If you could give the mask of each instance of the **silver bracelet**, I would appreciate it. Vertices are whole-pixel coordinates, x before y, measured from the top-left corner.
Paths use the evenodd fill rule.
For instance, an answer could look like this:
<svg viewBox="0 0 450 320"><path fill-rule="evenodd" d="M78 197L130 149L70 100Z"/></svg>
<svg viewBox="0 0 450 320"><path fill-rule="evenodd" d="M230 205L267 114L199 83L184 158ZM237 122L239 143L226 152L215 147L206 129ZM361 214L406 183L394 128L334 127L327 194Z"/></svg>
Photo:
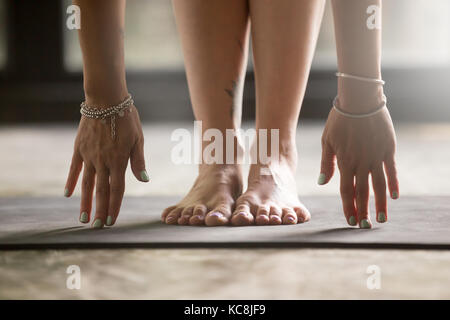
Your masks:
<svg viewBox="0 0 450 320"><path fill-rule="evenodd" d="M382 79L370 78L353 75L340 72L337 72L336 75L337 77L348 78L356 80L368 82L375 83L383 85L386 83Z"/></svg>
<svg viewBox="0 0 450 320"><path fill-rule="evenodd" d="M383 94L383 101L382 105L375 109L375 110L368 113L362 114L356 114L348 113L337 107L337 96L333 101L333 107L335 111L344 116L351 118L364 118L372 116L383 110L385 107L386 109L386 98Z"/></svg>
<svg viewBox="0 0 450 320"><path fill-rule="evenodd" d="M130 94L128 97L118 105L103 108L91 106L88 106L85 101L82 102L80 108L80 112L83 116L94 119L100 119L105 124L108 117L110 118L111 134L112 139L115 140L116 132L115 118L117 114L121 117L125 116L125 112L128 108L128 112L132 112L132 106L134 102Z"/></svg>
<svg viewBox="0 0 450 320"><path fill-rule="evenodd" d="M337 107L337 96L333 101L333 108L339 113L344 116L352 118L363 118L372 116L376 114L382 110L386 107L386 98L383 94L383 101L382 105L377 108L373 111L365 114L356 114L348 113ZM383 85L386 83L382 79L370 78L353 75L340 72L337 72L336 75L338 77L354 79L355 80L369 82Z"/></svg>

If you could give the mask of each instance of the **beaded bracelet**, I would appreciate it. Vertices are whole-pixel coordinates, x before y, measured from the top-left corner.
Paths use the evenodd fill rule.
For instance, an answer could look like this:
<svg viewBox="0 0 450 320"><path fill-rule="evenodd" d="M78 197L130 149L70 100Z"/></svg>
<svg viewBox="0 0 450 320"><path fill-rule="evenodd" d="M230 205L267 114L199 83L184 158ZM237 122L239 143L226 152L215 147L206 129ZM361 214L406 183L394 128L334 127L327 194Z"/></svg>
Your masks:
<svg viewBox="0 0 450 320"><path fill-rule="evenodd" d="M116 128L115 121L116 115L122 117L125 115L125 111L128 109L129 112L132 112L132 106L134 102L130 94L126 99L119 104L111 107L103 108L88 106L85 101L82 102L80 107L80 112L83 116L94 119L100 119L104 123L106 123L106 118L110 117L111 135L112 139L115 140L116 132Z"/></svg>

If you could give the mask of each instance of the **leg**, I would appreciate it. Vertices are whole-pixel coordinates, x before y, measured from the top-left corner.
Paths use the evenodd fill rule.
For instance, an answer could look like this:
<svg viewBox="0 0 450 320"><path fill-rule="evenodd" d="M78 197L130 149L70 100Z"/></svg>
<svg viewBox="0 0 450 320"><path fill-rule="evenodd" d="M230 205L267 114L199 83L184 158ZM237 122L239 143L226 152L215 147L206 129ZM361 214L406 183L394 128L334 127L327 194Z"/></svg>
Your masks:
<svg viewBox="0 0 450 320"><path fill-rule="evenodd" d="M235 225L262 224L292 224L309 220L310 216L308 211L298 200L294 177L297 163L295 136L298 118L319 30L324 7L324 1L312 0L286 0L282 1L260 0L250 0L250 14L252 25L252 35L254 55L256 86L256 129L279 129L279 148L280 158L278 164L268 164L271 175L260 175L263 166L259 161L251 166L248 181L248 190L238 199L232 221Z"/></svg>
<svg viewBox="0 0 450 320"><path fill-rule="evenodd" d="M183 48L186 70L193 109L196 120L202 121L203 132L213 128L220 130L224 138L226 129L237 129L240 125L240 121L243 85L247 58L249 25L247 1L237 0L226 1L220 0L211 0L207 1L199 0L174 0L173 4L178 28ZM162 217L163 221L170 224L195 224L220 225L227 224L233 208L235 200L240 194L242 190L241 168L234 164L203 164L199 168L199 175L192 188L184 199L178 204L165 210ZM203 143L202 150L207 145Z"/></svg>

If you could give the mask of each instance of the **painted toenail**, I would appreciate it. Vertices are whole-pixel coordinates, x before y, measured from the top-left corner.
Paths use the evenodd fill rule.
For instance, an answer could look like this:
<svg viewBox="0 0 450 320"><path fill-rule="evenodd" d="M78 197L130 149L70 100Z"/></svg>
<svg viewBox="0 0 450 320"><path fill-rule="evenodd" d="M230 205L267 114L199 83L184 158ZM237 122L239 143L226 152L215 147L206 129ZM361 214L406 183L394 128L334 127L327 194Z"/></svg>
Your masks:
<svg viewBox="0 0 450 320"><path fill-rule="evenodd" d="M356 224L356 218L353 216L351 216L348 221L349 225L354 226L356 226L357 222Z"/></svg>
<svg viewBox="0 0 450 320"><path fill-rule="evenodd" d="M378 215L378 222L382 223L386 222L386 216L385 212L379 212Z"/></svg>
<svg viewBox="0 0 450 320"><path fill-rule="evenodd" d="M361 220L360 224L360 228L365 229L370 229L371 227L371 225L369 221L367 220L369 219L364 219L362 220Z"/></svg>
<svg viewBox="0 0 450 320"><path fill-rule="evenodd" d="M99 218L97 218L94 222L92 226L92 228L97 229L99 229L103 227L103 223L101 219Z"/></svg>
<svg viewBox="0 0 450 320"><path fill-rule="evenodd" d="M293 222L294 220L294 218L293 217L289 217L286 219L290 222Z"/></svg>
<svg viewBox="0 0 450 320"><path fill-rule="evenodd" d="M80 222L85 223L89 222L88 221L88 216L87 212L82 212L80 218Z"/></svg>
<svg viewBox="0 0 450 320"><path fill-rule="evenodd" d="M398 199L399 195L398 197L398 193L399 192L395 191L393 192L392 193L392 198L394 199Z"/></svg>
<svg viewBox="0 0 450 320"><path fill-rule="evenodd" d="M108 216L106 221L106 225L109 226L111 226L113 221L112 216Z"/></svg>
<svg viewBox="0 0 450 320"><path fill-rule="evenodd" d="M318 182L319 185L323 185L325 182L326 177L324 173L322 173L319 175Z"/></svg>
<svg viewBox="0 0 450 320"><path fill-rule="evenodd" d="M174 221L174 217L172 216L168 217L167 218L167 222L173 222Z"/></svg>
<svg viewBox="0 0 450 320"><path fill-rule="evenodd" d="M247 213L245 212L240 212L236 215L239 216L247 217Z"/></svg>
<svg viewBox="0 0 450 320"><path fill-rule="evenodd" d="M212 217L222 218L223 216L223 214L219 212L212 212L214 213L210 213L209 216Z"/></svg>

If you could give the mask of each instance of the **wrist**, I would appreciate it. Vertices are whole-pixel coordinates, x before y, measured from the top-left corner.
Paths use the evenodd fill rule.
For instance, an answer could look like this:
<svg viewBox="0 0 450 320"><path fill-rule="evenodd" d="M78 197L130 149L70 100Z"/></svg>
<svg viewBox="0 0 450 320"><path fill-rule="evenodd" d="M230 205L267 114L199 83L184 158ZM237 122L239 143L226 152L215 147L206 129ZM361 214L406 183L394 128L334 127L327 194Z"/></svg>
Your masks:
<svg viewBox="0 0 450 320"><path fill-rule="evenodd" d="M374 83L364 82L356 80L343 78L338 78L338 93L337 97L339 102L339 108L345 112L354 113L369 113L381 105L385 99L382 85Z"/></svg>
<svg viewBox="0 0 450 320"><path fill-rule="evenodd" d="M129 94L126 86L105 86L93 88L94 87L85 88L85 100L87 105L98 108L107 108L118 104L125 100Z"/></svg>

